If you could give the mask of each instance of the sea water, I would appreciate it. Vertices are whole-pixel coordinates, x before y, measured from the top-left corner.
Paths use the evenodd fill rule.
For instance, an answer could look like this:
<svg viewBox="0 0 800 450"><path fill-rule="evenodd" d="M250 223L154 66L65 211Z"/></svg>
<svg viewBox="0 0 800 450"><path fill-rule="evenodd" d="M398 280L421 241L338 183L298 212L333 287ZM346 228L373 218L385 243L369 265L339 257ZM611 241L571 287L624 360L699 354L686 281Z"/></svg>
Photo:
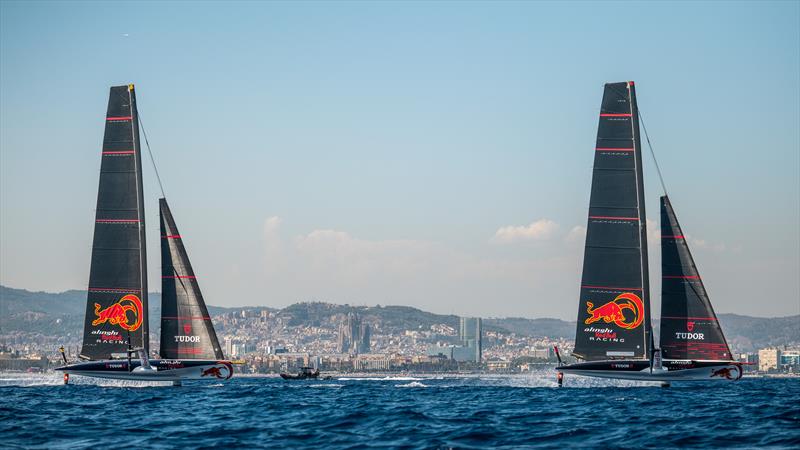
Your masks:
<svg viewBox="0 0 800 450"><path fill-rule="evenodd" d="M335 377L330 380L287 381L274 377L238 377L225 382L187 382L180 388L168 384L89 379L73 376L68 386L63 385L59 374L18 375L0 374L0 448L85 448L92 447L213 448L253 447L280 448L642 448L757 447L800 448L800 378L746 378L734 383L676 383L668 389L654 384L593 379L566 376L564 388L557 388L552 370L525 375L503 376L473 376Z"/></svg>

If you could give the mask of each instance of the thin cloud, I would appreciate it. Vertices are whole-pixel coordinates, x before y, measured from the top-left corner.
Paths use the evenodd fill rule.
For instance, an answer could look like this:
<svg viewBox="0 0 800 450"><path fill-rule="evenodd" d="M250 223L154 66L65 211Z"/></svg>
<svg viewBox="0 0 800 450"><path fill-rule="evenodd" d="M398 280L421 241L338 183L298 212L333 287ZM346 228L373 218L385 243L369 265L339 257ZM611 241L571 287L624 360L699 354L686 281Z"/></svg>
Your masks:
<svg viewBox="0 0 800 450"><path fill-rule="evenodd" d="M586 231L586 227L578 225L573 227L564 238L565 242L572 243L577 243L585 241Z"/></svg>
<svg viewBox="0 0 800 450"><path fill-rule="evenodd" d="M554 236L559 228L557 223L548 219L540 219L526 226L507 226L499 228L491 240L492 242L502 244L507 244L524 241L539 241L548 240Z"/></svg>
<svg viewBox="0 0 800 450"><path fill-rule="evenodd" d="M337 302L366 302L403 304L436 311L457 311L463 314L485 314L487 300L503 300L492 310L497 314L510 314L522 305L534 315L558 315L558 302L534 303L533 298L550 298L565 287L576 284L577 269L573 269L575 256L559 254L546 256L535 252L522 257L466 251L435 241L407 239L366 239L336 229L314 229L308 233L290 236L278 216L264 219L262 235L265 250L261 274L257 277L262 287L258 293L274 300L267 304L284 304L311 299L321 299ZM544 221L538 228L538 237L558 235L554 230L558 227L551 221Z"/></svg>
<svg viewBox="0 0 800 450"><path fill-rule="evenodd" d="M660 246L661 236L660 228L658 224L655 220L650 219L646 219L647 235L648 244L651 246Z"/></svg>
<svg viewBox="0 0 800 450"><path fill-rule="evenodd" d="M703 239L698 239L688 235L687 234L686 238L689 242L690 248L694 248L706 250L710 250L716 252L723 252L727 250L727 246L723 243L713 243Z"/></svg>

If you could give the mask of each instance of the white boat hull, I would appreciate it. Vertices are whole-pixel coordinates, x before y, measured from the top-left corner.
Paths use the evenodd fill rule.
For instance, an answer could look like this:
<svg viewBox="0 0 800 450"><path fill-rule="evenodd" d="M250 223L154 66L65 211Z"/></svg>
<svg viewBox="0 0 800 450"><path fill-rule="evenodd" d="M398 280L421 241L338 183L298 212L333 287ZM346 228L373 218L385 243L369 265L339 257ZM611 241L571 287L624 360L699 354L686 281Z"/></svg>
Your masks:
<svg viewBox="0 0 800 450"><path fill-rule="evenodd" d="M56 369L67 374L106 379L150 381L170 381L177 382L185 380L226 380L231 378L233 374L232 364L228 361L198 360L151 360L152 369L143 369L139 361L132 361L129 369L127 360L106 360L73 364Z"/></svg>
<svg viewBox="0 0 800 450"><path fill-rule="evenodd" d="M578 368L560 367L558 371L566 374L600 378L628 380L665 382L682 381L736 381L742 378L742 367L738 364L721 364L701 367L668 370L664 369L658 369L651 371L649 367L639 371L621 370L582 370Z"/></svg>
<svg viewBox="0 0 800 450"><path fill-rule="evenodd" d="M664 370L652 372L648 369L638 372L605 371L595 370L561 370L566 374L601 378L644 381L658 381L662 382L683 381L735 381L741 378L740 367L733 365L721 367L709 367L668 371ZM714 374L721 369L726 369L730 370L730 376L725 376L726 372Z"/></svg>

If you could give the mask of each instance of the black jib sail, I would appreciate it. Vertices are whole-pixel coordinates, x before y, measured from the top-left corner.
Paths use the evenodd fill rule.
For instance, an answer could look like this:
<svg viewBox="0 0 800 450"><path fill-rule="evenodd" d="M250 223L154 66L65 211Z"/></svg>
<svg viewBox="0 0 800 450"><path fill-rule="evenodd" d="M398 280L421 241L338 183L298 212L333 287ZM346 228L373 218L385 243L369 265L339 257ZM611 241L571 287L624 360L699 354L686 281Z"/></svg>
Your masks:
<svg viewBox="0 0 800 450"><path fill-rule="evenodd" d="M662 195L661 200L662 295L662 302L660 334L660 345L664 359L679 360L732 360L731 354L723 333L693 259L686 240L668 197Z"/></svg>
<svg viewBox="0 0 800 450"><path fill-rule="evenodd" d="M98 194L83 342L81 356L90 359L107 359L113 353L126 352L129 340L134 347L148 347L147 294L147 278L142 176L136 101L133 85L111 87L106 116Z"/></svg>
<svg viewBox="0 0 800 450"><path fill-rule="evenodd" d="M606 83L601 107L595 153L575 345L573 355L585 360L599 360L619 358L648 358L652 339L651 332L645 209L638 113L633 82Z"/></svg>
<svg viewBox="0 0 800 450"><path fill-rule="evenodd" d="M166 200L161 197L160 202L161 232L162 285L161 347L160 356L167 359L224 359L213 325L183 243Z"/></svg>

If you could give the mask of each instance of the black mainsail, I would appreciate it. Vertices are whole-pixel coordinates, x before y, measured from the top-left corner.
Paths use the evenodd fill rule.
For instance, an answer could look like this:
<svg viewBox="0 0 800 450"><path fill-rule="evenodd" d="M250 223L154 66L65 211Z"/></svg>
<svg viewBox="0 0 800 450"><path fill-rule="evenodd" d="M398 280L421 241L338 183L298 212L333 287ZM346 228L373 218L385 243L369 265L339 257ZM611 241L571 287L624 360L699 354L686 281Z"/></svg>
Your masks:
<svg viewBox="0 0 800 450"><path fill-rule="evenodd" d="M133 85L111 87L105 123L89 283L81 356L90 359L109 359L112 353L126 352L129 340L134 347L148 348L147 293L147 276L142 174L136 99Z"/></svg>
<svg viewBox="0 0 800 450"><path fill-rule="evenodd" d="M652 346L645 204L638 114L634 82L606 83L600 113L595 153L575 345L573 355L588 361L622 358L649 358L649 350Z"/></svg>
<svg viewBox="0 0 800 450"><path fill-rule="evenodd" d="M732 360L731 354L723 333L688 246L687 240L681 229L669 199L666 195L661 197L661 238L662 260L662 304L660 328L660 345L664 359L681 360Z"/></svg>
<svg viewBox="0 0 800 450"><path fill-rule="evenodd" d="M181 237L165 198L161 198L159 202L160 210L162 277L162 297L161 342L160 357L168 359L224 359L213 325Z"/></svg>

